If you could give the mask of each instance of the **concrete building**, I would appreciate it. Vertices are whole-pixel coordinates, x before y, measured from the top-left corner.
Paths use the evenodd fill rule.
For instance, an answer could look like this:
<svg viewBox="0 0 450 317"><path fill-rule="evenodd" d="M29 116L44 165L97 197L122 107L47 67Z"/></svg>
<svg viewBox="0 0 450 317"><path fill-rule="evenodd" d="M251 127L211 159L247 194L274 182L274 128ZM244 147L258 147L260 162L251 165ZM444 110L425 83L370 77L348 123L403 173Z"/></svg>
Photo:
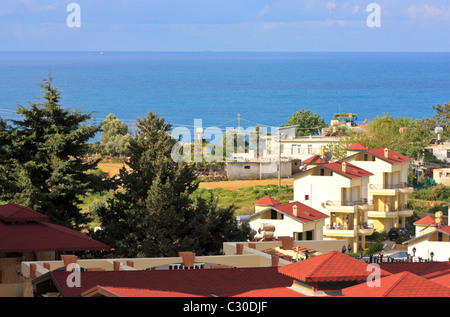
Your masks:
<svg viewBox="0 0 450 317"><path fill-rule="evenodd" d="M264 239L264 232L265 228L269 227L273 230L270 232L270 238L278 236L287 236L292 237L296 240L300 241L305 240L322 240L323 236L323 229L327 215L310 207L298 202L294 202L283 204L277 201L271 197L267 196L255 202L255 213L250 216L249 224L252 229L260 234L259 238Z"/></svg>
<svg viewBox="0 0 450 317"><path fill-rule="evenodd" d="M406 218L413 214L413 210L408 209L407 205L408 195L413 192L412 184L409 184L407 178L412 159L386 148L369 149L360 144L355 144L347 148L349 156L343 159L345 161L373 173L369 178L369 184L367 193L369 201L373 201L374 209L369 212L369 218L378 232L389 231L391 228L405 226Z"/></svg>
<svg viewBox="0 0 450 317"><path fill-rule="evenodd" d="M280 163L276 160L250 160L246 161L233 161L225 163L225 169L228 180L248 180L269 179L278 178L279 174L278 170ZM301 161L292 159L282 159L281 164L281 178L289 178L301 169Z"/></svg>
<svg viewBox="0 0 450 317"><path fill-rule="evenodd" d="M450 168L436 168L438 169L433 169L433 178L436 183L436 184L440 184L448 186L450 186Z"/></svg>
<svg viewBox="0 0 450 317"><path fill-rule="evenodd" d="M416 234L414 238L403 243L408 245L408 252L418 258L422 258L423 260L444 261L450 261L450 226L444 222L444 218L442 212L437 212L434 217L428 216L414 223L416 230Z"/></svg>
<svg viewBox="0 0 450 317"><path fill-rule="evenodd" d="M328 215L324 229L323 235L329 239L346 239L356 253L361 247L365 248L365 236L373 234L373 228L367 213L374 208L367 195L367 190L369 183L369 177L374 174L344 161L337 162L317 164L293 176L294 178L294 200L303 203Z"/></svg>

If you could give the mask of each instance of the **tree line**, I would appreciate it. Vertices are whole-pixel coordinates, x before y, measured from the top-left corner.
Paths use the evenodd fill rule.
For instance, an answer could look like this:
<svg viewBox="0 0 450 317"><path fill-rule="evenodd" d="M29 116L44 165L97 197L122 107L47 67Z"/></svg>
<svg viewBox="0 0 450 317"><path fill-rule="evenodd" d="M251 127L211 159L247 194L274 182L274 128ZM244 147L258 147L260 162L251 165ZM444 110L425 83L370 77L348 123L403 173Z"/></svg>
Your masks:
<svg viewBox="0 0 450 317"><path fill-rule="evenodd" d="M66 226L78 230L86 230L93 214L82 211L80 206L84 197L92 193L113 192L112 197L95 209L101 225L99 230L88 232L92 237L113 247L113 256L123 257L148 256L175 256L180 251L192 251L198 254L219 254L223 241L244 241L249 238L249 226L239 226L234 215L234 206L219 209L215 197L193 199L191 194L199 187L195 166L180 162L174 162L171 158L171 150L176 141L170 135L171 125L156 113L149 112L146 118L138 118L135 134L131 135L125 125L111 114L101 125L87 124L93 114L85 114L77 110L66 110L60 103L61 91L53 86L50 75L39 84L42 94L37 103L16 107L21 120L0 120L0 200L4 203L14 203L31 208L48 216L50 222ZM110 178L97 168L102 157L86 160L99 145L108 153L119 155L126 153L128 169L122 167L119 177ZM94 144L88 142L101 132L101 142Z"/></svg>

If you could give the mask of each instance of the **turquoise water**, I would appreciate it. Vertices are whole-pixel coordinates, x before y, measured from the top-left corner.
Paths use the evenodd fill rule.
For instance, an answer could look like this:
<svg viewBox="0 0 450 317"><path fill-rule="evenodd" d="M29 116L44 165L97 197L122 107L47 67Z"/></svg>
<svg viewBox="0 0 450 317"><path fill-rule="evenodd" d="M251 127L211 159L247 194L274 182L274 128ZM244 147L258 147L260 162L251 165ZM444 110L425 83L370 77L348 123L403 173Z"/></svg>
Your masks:
<svg viewBox="0 0 450 317"><path fill-rule="evenodd" d="M11 119L16 105L36 101L35 97L40 95L40 88L36 85L50 72L54 80L54 85L62 89L62 106L92 113L96 121L101 121L110 113L129 123L151 111L156 112L177 126L194 126L194 119L202 119L203 126L236 127L238 113L242 116L241 127L253 126L257 123L269 126L278 126L287 122L292 114L301 109L307 109L319 114L329 123L334 113L341 111L357 113L360 121L388 113L394 116L408 116L418 118L433 115L432 106L450 102L450 53L209 53L138 53L108 52L104 54L85 52L68 53L58 52L39 53L33 52L7 53L0 53L0 116Z"/></svg>

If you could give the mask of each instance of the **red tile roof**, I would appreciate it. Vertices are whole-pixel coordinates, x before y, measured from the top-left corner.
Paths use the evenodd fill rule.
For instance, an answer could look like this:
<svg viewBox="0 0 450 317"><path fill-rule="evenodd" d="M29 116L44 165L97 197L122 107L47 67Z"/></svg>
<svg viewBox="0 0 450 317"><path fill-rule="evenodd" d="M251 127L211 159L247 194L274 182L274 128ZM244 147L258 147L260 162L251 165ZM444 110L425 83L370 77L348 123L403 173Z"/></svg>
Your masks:
<svg viewBox="0 0 450 317"><path fill-rule="evenodd" d="M430 280L441 285L450 286L450 262L449 261L445 262L411 262L389 263L380 263L380 267L384 270L394 274L407 271Z"/></svg>
<svg viewBox="0 0 450 317"><path fill-rule="evenodd" d="M287 287L292 285L292 279L281 274L279 274L276 267L265 267L261 268L226 268L218 270L210 269L186 270L152 270L130 271L106 271L80 272L81 287L72 287L67 286L66 279L71 272L59 271L54 271L50 273L61 288L63 295L69 297L77 296L82 293L99 285L106 285L109 287L115 287L139 289L145 289L152 291L174 292L209 297L215 296L224 297L229 297L255 290L263 289Z"/></svg>
<svg viewBox="0 0 450 317"><path fill-rule="evenodd" d="M313 208L299 202L288 203L274 206L272 208L287 215L296 219L304 223L306 223L317 220L328 218L329 216ZM293 206L297 206L297 216L294 216L293 211Z"/></svg>
<svg viewBox="0 0 450 317"><path fill-rule="evenodd" d="M106 286L102 286L103 289L117 296L122 297L198 297L191 294L176 292L168 291L164 291L144 289L134 288L120 287Z"/></svg>
<svg viewBox="0 0 450 317"><path fill-rule="evenodd" d="M48 217L45 215L28 208L11 203L1 206L0 207L0 220L4 222L19 222L32 221L39 222L48 220Z"/></svg>
<svg viewBox="0 0 450 317"><path fill-rule="evenodd" d="M303 159L303 163L320 164L324 164L329 162L326 158L319 155L316 155L304 160Z"/></svg>
<svg viewBox="0 0 450 317"><path fill-rule="evenodd" d="M46 222L34 223L28 223L6 224L0 222L0 252L22 252L45 251L67 251L90 250L106 250L111 248L104 244L94 240L86 235L72 230L63 226L52 224Z"/></svg>
<svg viewBox="0 0 450 317"><path fill-rule="evenodd" d="M379 148L375 149L372 149L365 151L375 156L392 164L407 162L412 161L412 159L398 153L391 150L388 150L388 158L385 157L384 152L385 148Z"/></svg>
<svg viewBox="0 0 450 317"><path fill-rule="evenodd" d="M338 162L334 162L320 165L329 169L345 177L353 179L370 176L374 174L370 172L344 161L336 161ZM341 165L345 162L346 164L346 172L343 171L343 166Z"/></svg>
<svg viewBox="0 0 450 317"><path fill-rule="evenodd" d="M404 272L384 277L380 279L380 287L370 287L366 282L358 285L343 289L342 291L343 295L350 297L450 297L450 288L436 283L425 278L421 277L409 272Z"/></svg>
<svg viewBox="0 0 450 317"><path fill-rule="evenodd" d="M271 297L275 298L280 297L307 297L307 296L301 293L295 291L291 289L284 287L280 288L274 288L255 290L250 291L233 296L236 297Z"/></svg>
<svg viewBox="0 0 450 317"><path fill-rule="evenodd" d="M328 253L317 256L298 262L286 265L278 268L279 272L290 277L307 283L316 282L339 281L365 281L372 272L372 270L368 270L368 264L337 251L333 251ZM391 274L381 269L380 276L386 276Z"/></svg>
<svg viewBox="0 0 450 317"><path fill-rule="evenodd" d="M450 226L446 226L438 228L438 230L448 234L450 235Z"/></svg>
<svg viewBox="0 0 450 317"><path fill-rule="evenodd" d="M365 146L358 142L346 148L346 150L355 151L368 150L368 147Z"/></svg>
<svg viewBox="0 0 450 317"><path fill-rule="evenodd" d="M415 222L414 221L414 225L428 225L433 224L435 223L435 219L434 218L430 216L425 216L427 217L422 218L419 220Z"/></svg>
<svg viewBox="0 0 450 317"><path fill-rule="evenodd" d="M282 203L273 198L269 196L266 196L254 202L254 205L272 206L278 205Z"/></svg>

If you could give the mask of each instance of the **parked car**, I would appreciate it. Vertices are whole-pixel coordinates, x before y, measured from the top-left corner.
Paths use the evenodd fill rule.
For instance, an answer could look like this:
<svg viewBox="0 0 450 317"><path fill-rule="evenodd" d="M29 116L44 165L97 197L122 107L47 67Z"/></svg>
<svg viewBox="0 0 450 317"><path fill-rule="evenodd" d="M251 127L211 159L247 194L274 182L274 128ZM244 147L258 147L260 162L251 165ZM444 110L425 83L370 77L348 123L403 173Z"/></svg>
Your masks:
<svg viewBox="0 0 450 317"><path fill-rule="evenodd" d="M398 252L391 255L389 255L389 257L396 261L406 261L406 260L408 257L408 253L403 251L399 252Z"/></svg>
<svg viewBox="0 0 450 317"><path fill-rule="evenodd" d="M388 233L388 237L390 241L396 240L396 239L400 238L404 238L408 239L411 238L411 233L405 228L392 228Z"/></svg>

